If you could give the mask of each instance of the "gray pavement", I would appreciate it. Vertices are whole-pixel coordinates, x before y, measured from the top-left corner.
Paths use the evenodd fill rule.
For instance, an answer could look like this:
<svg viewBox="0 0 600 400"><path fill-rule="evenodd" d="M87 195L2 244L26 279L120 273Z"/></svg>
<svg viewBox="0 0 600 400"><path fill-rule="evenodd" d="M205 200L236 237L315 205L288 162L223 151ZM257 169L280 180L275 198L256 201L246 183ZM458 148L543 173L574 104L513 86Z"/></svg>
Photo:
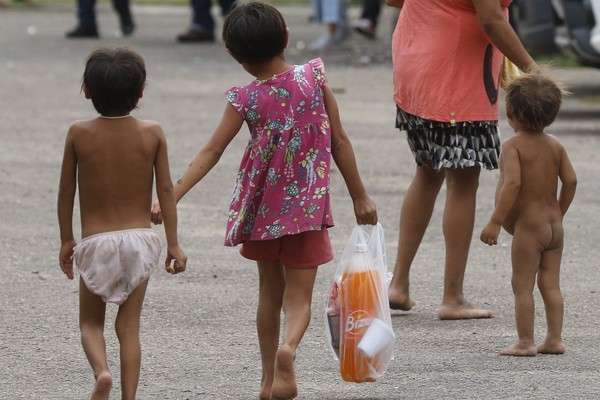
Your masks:
<svg viewBox="0 0 600 400"><path fill-rule="evenodd" d="M66 40L63 33L75 24L73 5L0 8L0 302L0 400L66 400L87 398L93 379L79 342L77 283L62 276L57 261L59 242L55 208L59 170L65 133L71 121L96 115L79 90L84 59L96 45L130 44L141 52L148 64L149 84L136 117L159 120L168 136L172 175L178 176L217 124L225 104L223 91L231 86L248 82L250 78L225 52L221 44L177 45L173 38L188 25L188 7L134 6L138 28L133 38L117 38L117 18L104 3L99 13L102 40ZM297 364L300 399L597 399L600 392L598 253L600 146L600 70L580 68L554 71L573 91L551 131L557 135L570 153L580 181L576 199L565 221L566 235L562 282L565 304L564 338L567 354L529 358L499 357L497 351L516 340L510 276L509 236L503 234L500 245L491 249L478 242L478 233L492 209L497 172L482 172L476 224L465 287L469 299L497 312L495 320L437 321L435 310L440 301L443 266L443 243L441 227L443 192L412 272L412 292L417 305L412 313L393 313L393 325L398 337L395 357L385 375L376 383L352 384L341 381L338 368L326 345L322 310L335 266L333 261L320 269L314 295L313 320L298 352ZM180 203L180 239L189 256L189 271L174 278L159 270L152 276L143 313L143 357L139 399L253 399L260 381L260 363L254 323L257 287L256 268L233 249L222 246L226 210L239 157L248 137L242 131L212 173ZM323 55L330 83L337 94L343 121L355 147L363 178L378 205L380 219L386 231L390 269L395 259L399 205L415 168L403 136L393 128L394 114L388 44L390 9L385 11L380 41L370 42L355 35L337 51ZM322 32L308 23L309 5L281 8L291 28L290 62L305 61L313 56L303 49ZM337 226L331 231L332 242L338 255L353 225L352 208L340 175L332 172L333 211ZM119 398L118 348L113 326L116 307L109 307L106 330L109 360L116 378L112 398ZM536 294L536 339L542 340L546 332L541 298ZM500 120L504 137L511 134L505 120Z"/></svg>

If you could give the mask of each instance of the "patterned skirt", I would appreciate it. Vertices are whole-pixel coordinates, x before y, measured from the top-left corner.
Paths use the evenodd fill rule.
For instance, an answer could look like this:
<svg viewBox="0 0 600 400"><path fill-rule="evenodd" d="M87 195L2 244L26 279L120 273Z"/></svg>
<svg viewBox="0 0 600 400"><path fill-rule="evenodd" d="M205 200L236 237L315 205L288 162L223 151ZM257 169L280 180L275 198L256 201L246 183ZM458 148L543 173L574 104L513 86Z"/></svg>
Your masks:
<svg viewBox="0 0 600 400"><path fill-rule="evenodd" d="M410 114L397 107L396 127L407 132L407 139L417 164L430 166L436 170L443 168L483 167L489 170L497 169L501 146L497 121L442 122L429 120Z"/></svg>

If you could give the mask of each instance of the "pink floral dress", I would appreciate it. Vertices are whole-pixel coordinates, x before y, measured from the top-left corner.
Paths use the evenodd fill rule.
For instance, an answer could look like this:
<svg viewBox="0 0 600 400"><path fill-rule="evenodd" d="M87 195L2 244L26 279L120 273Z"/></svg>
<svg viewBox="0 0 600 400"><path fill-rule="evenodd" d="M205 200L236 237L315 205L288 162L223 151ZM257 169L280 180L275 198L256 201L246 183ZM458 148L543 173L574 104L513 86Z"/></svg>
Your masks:
<svg viewBox="0 0 600 400"><path fill-rule="evenodd" d="M243 156L236 179L229 212L225 241L225 246L233 246L248 240L266 240L334 226L330 207L329 176L331 161L331 134L329 118L324 104L323 89L327 84L322 59L315 59L304 65L296 65L284 72L265 80L256 80L246 86L230 88L226 93L227 99L248 124L251 136Z"/></svg>

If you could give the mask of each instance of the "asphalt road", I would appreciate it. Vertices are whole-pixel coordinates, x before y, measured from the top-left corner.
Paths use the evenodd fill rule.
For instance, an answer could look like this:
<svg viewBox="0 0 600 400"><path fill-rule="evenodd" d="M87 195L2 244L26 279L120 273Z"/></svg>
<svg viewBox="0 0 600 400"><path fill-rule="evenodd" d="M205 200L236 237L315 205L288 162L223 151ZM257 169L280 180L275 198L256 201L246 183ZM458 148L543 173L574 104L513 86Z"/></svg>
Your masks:
<svg viewBox="0 0 600 400"><path fill-rule="evenodd" d="M62 147L67 128L73 120L93 117L96 113L80 92L84 59L97 45L130 44L146 58L149 83L136 116L160 121L168 137L172 174L178 176L215 127L225 106L223 91L252 79L227 55L221 44L178 45L173 38L186 28L190 16L187 7L134 6L138 29L130 39L116 37L117 18L105 3L99 7L100 40L66 40L63 33L75 25L74 5L34 7L12 6L0 10L0 302L0 400L66 400L86 398L94 381L79 342L77 284L64 278L57 263L59 242L55 208ZM440 225L444 196L443 192L412 272L412 292L417 305L411 313L392 313L397 339L395 357L385 375L377 383L353 384L342 382L337 366L326 345L322 312L336 261L321 267L314 293L313 320L299 349L296 361L300 399L597 399L600 392L598 239L600 184L600 70L580 68L553 71L573 92L550 131L558 136L569 152L580 180L577 195L565 222L566 237L562 281L565 303L564 338L567 349L566 355L514 358L498 356L496 352L516 340L509 262L510 238L503 233L499 246L490 249L477 240L479 230L491 212L497 172L482 172L476 223L465 286L469 299L496 312L493 320L439 321L435 312L441 298L443 241ZM234 249L222 247L226 213L236 168L247 139L245 131L237 137L212 173L180 203L180 239L189 256L189 270L175 277L158 270L151 279L143 312L143 356L139 399L253 399L260 381L260 364L254 321L257 293L257 269ZM393 12L386 8L379 40L372 42L355 35L338 50L323 55L330 84L336 91L344 124L354 144L363 179L378 205L380 219L386 231L390 268L395 259L399 205L415 168L404 137L395 130L388 38ZM305 52L305 46L323 31L308 23L309 5L281 8L292 31L288 61L301 63L316 55ZM354 223L351 204L340 175L332 172L333 209L336 226L330 234L338 255ZM116 307L109 307L106 332L109 357L115 376L113 398L119 398L118 348L113 326ZM546 332L541 298L536 294L536 338L541 342ZM504 118L500 120L503 137L512 134Z"/></svg>

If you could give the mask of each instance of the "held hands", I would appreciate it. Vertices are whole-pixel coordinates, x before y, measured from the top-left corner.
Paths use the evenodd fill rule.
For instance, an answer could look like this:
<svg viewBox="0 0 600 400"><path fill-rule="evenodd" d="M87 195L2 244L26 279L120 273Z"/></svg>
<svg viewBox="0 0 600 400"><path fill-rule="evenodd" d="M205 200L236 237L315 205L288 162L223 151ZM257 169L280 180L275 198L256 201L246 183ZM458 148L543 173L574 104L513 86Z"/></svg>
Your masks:
<svg viewBox="0 0 600 400"><path fill-rule="evenodd" d="M185 271L187 262L187 257L181 248L177 245L175 246L169 246L167 250L167 256L165 262L165 269L168 273L173 274L177 274L181 272Z"/></svg>
<svg viewBox="0 0 600 400"><path fill-rule="evenodd" d="M480 240L484 243L490 246L496 245L499 234L501 229L501 225L490 221L484 226L480 235Z"/></svg>
<svg viewBox="0 0 600 400"><path fill-rule="evenodd" d="M72 280L74 277L73 264L73 260L74 248L76 245L76 241L70 241L62 244L59 253L59 264L61 269L68 279Z"/></svg>
<svg viewBox="0 0 600 400"><path fill-rule="evenodd" d="M377 211L375 202L366 194L353 200L354 213L355 213L357 224L362 225L375 225L378 221Z"/></svg>
<svg viewBox="0 0 600 400"><path fill-rule="evenodd" d="M162 224L163 220L163 219L159 201L155 201L152 205L151 210L151 222L157 225L158 225Z"/></svg>

